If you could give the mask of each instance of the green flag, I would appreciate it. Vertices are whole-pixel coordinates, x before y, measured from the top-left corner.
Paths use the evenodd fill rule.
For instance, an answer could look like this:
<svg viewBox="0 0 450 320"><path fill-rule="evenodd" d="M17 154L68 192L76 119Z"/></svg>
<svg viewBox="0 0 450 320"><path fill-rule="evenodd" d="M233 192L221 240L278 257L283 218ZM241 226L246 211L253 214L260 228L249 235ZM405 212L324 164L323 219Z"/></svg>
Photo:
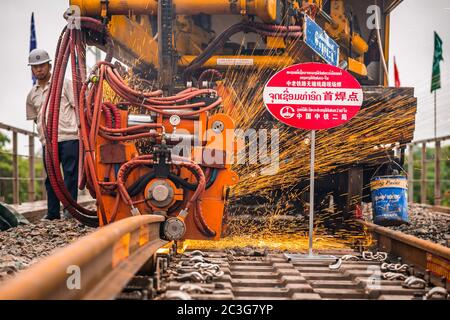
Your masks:
<svg viewBox="0 0 450 320"><path fill-rule="evenodd" d="M443 42L439 36L435 31L434 34L434 53L433 66L432 79L431 92L441 88L440 64L440 62L444 60L443 57L443 47L442 49Z"/></svg>

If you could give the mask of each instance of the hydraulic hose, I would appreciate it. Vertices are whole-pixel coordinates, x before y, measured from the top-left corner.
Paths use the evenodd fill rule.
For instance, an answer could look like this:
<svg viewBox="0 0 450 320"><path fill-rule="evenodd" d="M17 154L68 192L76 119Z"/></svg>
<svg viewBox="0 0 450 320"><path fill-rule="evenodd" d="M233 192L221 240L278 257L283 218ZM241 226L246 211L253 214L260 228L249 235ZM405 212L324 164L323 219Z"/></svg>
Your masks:
<svg viewBox="0 0 450 320"><path fill-rule="evenodd" d="M278 37L299 38L304 34L301 26L291 26L271 25L253 22L241 22L231 26L224 31L212 41L209 44L205 50L192 61L184 71L184 78L189 79L194 71L201 67L214 53L214 52L223 47L230 37L235 34L241 32L251 32L256 33L262 36Z"/></svg>
<svg viewBox="0 0 450 320"><path fill-rule="evenodd" d="M58 198L74 217L87 225L98 226L98 219L94 212L86 209L77 204L71 196L64 184L59 166L58 143L59 108L64 78L69 57L70 56L72 60L72 66L76 69L73 73L74 77L74 90L75 108L78 108L80 101L84 100L78 91L79 85L78 79L83 79L82 71L85 70L84 57L83 53L79 52L83 49L83 44L80 44L81 37L78 30L70 30L65 26L59 40L55 57L55 68L47 97L43 106L42 126L44 133L47 147L46 150L46 166L50 182ZM82 17L80 20L84 28L88 27L100 30L105 29L101 23L94 19ZM73 45L74 41L78 45ZM78 62L78 67L75 62ZM77 55L81 56L80 59Z"/></svg>
<svg viewBox="0 0 450 320"><path fill-rule="evenodd" d="M185 210L193 209L193 219L198 230L208 237L214 237L215 233L207 224L203 216L199 199L205 190L206 182L204 173L198 164L189 159L177 156L173 156L173 164L185 167L194 170L197 174L195 175L198 180L198 185L194 193L187 203ZM146 155L137 157L122 165L117 175L118 184L118 188L123 201L130 205L134 209L134 204L128 191L125 185L128 176L133 169L140 166L148 166L154 164L152 155Z"/></svg>
<svg viewBox="0 0 450 320"><path fill-rule="evenodd" d="M207 80L209 76L210 81L213 81L213 79L220 80L224 77L223 76L218 70L214 69L208 69L204 71L203 71L199 77L198 79L198 83L201 84L206 78Z"/></svg>
<svg viewBox="0 0 450 320"><path fill-rule="evenodd" d="M45 128L46 128L45 124L43 125L43 129L46 134L46 165L50 181L56 194L63 204L71 213L75 215L77 214L76 210L73 206L77 207L86 213L91 213L78 205L71 197L66 187L65 187L59 167L53 166L54 163L59 163L57 130L59 121L59 109L51 108L48 112L44 107L42 120L45 122L45 115L49 115L49 120L50 127L47 133ZM67 66L69 51L67 44L69 37L66 29L66 32L61 43L59 53L64 52L62 58L59 54L60 59L56 59L57 63L53 77L50 92L46 100L50 100L50 106L59 105L62 90L62 86L64 79L64 74L60 71ZM81 218L87 223L91 223L93 221L88 221L90 217L86 216Z"/></svg>
<svg viewBox="0 0 450 320"><path fill-rule="evenodd" d="M153 172L149 172L138 179L129 187L127 188L128 194L132 197L136 196L144 190L146 186L150 181L156 177L156 174ZM181 185L186 189L191 191L195 191L199 185L197 184L190 183L177 175L170 172L168 178L177 185ZM205 186L205 190L208 190L214 183L217 177L217 173L218 173L217 169L213 168Z"/></svg>
<svg viewBox="0 0 450 320"><path fill-rule="evenodd" d="M117 175L117 181L108 181L113 166L107 168L102 182L97 175L95 156L98 135L110 141L126 141L159 136L165 131L162 123L154 123L122 128L121 113L117 106L107 101L103 101L103 85L105 81L126 104L143 108L161 115L187 117L209 111L223 103L215 90L207 89L189 88L172 96L162 97L162 91L141 92L131 88L125 83L115 66L110 62L113 54L113 42L105 25L93 18L80 17L81 30L65 27L59 36L55 57L55 66L47 97L42 107L43 116L41 121L46 145L45 162L50 182L57 197L75 218L88 226L98 226L100 222L104 225L108 223L104 204L102 200L102 192L112 193L117 187L118 193L111 218L112 222L116 217L120 199L133 206L133 202L124 184L129 173L136 165L153 165L152 155L141 156L122 164ZM78 204L71 196L64 183L61 171L58 150L58 135L61 97L67 67L70 63L72 73L73 83L72 87L80 139L80 154L78 184L80 188L86 187L97 202L99 213L87 209ZM196 173L197 185L186 187L187 181L179 182L186 188L195 189L186 206L192 209L196 226L204 234L210 236L214 233L205 222L199 202L202 193L215 179L217 172L213 172L207 182L200 166L189 159L174 158L176 164L183 166ZM86 44L85 35L86 31L93 31L103 36L107 51L106 61L99 61L88 77L86 73ZM261 26L261 32L279 32L277 30ZM297 30L280 30L286 34ZM200 101L205 95L208 102ZM188 109L180 114L179 109ZM105 123L100 123L103 115ZM140 183L135 190L142 188ZM194 98L197 102L188 102Z"/></svg>
<svg viewBox="0 0 450 320"><path fill-rule="evenodd" d="M177 156L172 157L174 164L187 167L192 169L197 172L198 176L198 185L197 189L187 204L186 209L191 208L195 205L195 209L193 217L194 222L198 230L206 236L209 237L213 237L216 235L215 231L210 228L207 224L205 220L203 215L200 201L200 197L205 190L206 183L205 176L200 166L196 163L189 159Z"/></svg>

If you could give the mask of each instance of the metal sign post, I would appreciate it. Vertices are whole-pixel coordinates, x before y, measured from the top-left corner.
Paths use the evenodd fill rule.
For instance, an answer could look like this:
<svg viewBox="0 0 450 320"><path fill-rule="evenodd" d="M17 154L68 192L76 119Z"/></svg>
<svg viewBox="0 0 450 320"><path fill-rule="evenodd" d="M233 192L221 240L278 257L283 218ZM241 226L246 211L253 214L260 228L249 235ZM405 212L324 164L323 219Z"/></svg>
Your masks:
<svg viewBox="0 0 450 320"><path fill-rule="evenodd" d="M309 237L308 254L285 254L289 262L290 261L295 261L308 259L319 260L329 260L331 261L336 260L336 257L332 255L314 255L313 252L314 225L314 193L315 171L314 167L315 163L315 150L316 130L311 130L310 139L310 148L311 152L310 157L310 185L309 218Z"/></svg>
<svg viewBox="0 0 450 320"><path fill-rule="evenodd" d="M311 144L310 167L310 197L309 220L309 257L313 257L313 239L314 217L314 182L315 172L314 168L315 158L315 130L311 130L311 138L310 144Z"/></svg>
<svg viewBox="0 0 450 320"><path fill-rule="evenodd" d="M287 259L294 260L304 259L327 260L335 260L337 257L330 255L314 255L313 252L314 223L314 193L315 171L314 167L315 163L315 150L316 130L311 130L310 141L311 152L310 159L310 183L309 220L309 248L307 256L303 255L289 255Z"/></svg>

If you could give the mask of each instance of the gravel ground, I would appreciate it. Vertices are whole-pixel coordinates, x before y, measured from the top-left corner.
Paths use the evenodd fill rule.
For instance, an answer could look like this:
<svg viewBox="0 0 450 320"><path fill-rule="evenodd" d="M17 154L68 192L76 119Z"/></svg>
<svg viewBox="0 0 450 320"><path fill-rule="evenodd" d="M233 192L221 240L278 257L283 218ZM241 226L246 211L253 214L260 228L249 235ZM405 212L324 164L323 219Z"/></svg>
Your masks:
<svg viewBox="0 0 450 320"><path fill-rule="evenodd" d="M27 268L43 257L50 255L54 249L65 246L83 236L91 232L96 229L83 226L74 219L69 220L58 220L42 222L35 224L21 225L18 227L0 233L0 282L12 277L19 271Z"/></svg>
<svg viewBox="0 0 450 320"><path fill-rule="evenodd" d="M450 215L433 211L431 207L418 204L413 204L409 206L409 213L410 223L394 227L388 227L388 228L421 238L422 239L431 241L445 246L450 247ZM363 209L363 213L366 220L372 222L372 208L371 204L366 204Z"/></svg>

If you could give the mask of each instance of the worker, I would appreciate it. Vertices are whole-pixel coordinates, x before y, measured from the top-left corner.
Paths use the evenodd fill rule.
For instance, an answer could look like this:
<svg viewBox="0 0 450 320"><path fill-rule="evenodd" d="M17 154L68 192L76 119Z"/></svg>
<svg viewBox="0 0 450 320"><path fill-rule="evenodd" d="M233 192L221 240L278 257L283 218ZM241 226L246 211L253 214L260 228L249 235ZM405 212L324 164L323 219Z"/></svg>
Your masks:
<svg viewBox="0 0 450 320"><path fill-rule="evenodd" d="M59 117L58 138L58 152L60 161L62 165L64 177L64 182L73 199L77 201L78 186L79 141L78 134L78 129L73 92L71 81L65 79L61 96ZM26 114L27 120L33 120L37 125L38 136L43 146L44 168L45 166L45 153L46 143L41 124L42 114L42 106L46 99L49 89L52 74L51 73L52 66L50 56L45 50L39 49L35 49L29 53L29 65L33 74L37 81L27 96L26 107ZM48 176L48 169L45 183L47 194L47 213L42 220L51 220L60 219L60 203L50 183ZM70 218L68 211L64 209L63 218Z"/></svg>

